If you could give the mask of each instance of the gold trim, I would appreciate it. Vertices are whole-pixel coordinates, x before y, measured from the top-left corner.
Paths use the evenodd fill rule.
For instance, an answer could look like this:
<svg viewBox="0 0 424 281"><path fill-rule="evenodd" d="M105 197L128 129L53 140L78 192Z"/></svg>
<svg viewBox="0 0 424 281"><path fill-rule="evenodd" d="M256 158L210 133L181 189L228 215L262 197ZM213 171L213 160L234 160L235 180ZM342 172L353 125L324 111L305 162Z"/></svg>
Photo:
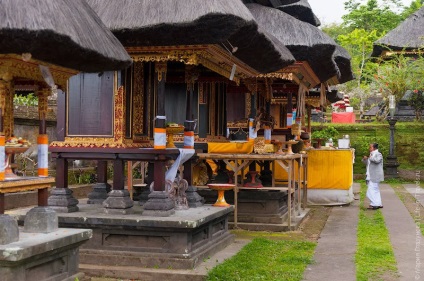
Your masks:
<svg viewBox="0 0 424 281"><path fill-rule="evenodd" d="M134 83L132 88L133 92L132 97L133 104L132 110L133 114L132 119L132 136L134 140L139 140L139 137L135 135L143 134L144 127L143 129L144 118L143 114L144 110L144 64L141 62L135 62L134 64L133 79L130 80Z"/></svg>
<svg viewBox="0 0 424 281"><path fill-rule="evenodd" d="M22 178L22 180L14 181L0 181L0 193L5 194L3 193L8 193L21 192L41 189L50 188L51 186L55 181L56 180L52 177L48 177L44 178L28 179Z"/></svg>
<svg viewBox="0 0 424 281"><path fill-rule="evenodd" d="M284 68L276 72L260 75L257 77L266 78L275 78L292 81L296 82L298 85L302 84L309 89L314 87L320 83L320 81L310 66L308 62L304 61L296 61L295 63Z"/></svg>
<svg viewBox="0 0 424 281"><path fill-rule="evenodd" d="M79 72L71 69L58 66L32 59L28 61L23 61L21 56L13 54L0 54L0 76L3 76L3 73L9 73L13 77L19 77L38 81L45 82L38 65L48 66L51 73L54 79L55 84L62 88L66 88L67 80L72 76Z"/></svg>
<svg viewBox="0 0 424 281"><path fill-rule="evenodd" d="M237 70L233 80L239 85L241 79L252 77L256 77L260 73L230 54L228 52L218 45L186 45L184 46L155 46L133 47L126 47L127 50L135 62L139 61L146 62L155 62L178 61L188 65L196 65L200 64L213 71L225 77L230 77L231 71L234 64L237 64Z"/></svg>

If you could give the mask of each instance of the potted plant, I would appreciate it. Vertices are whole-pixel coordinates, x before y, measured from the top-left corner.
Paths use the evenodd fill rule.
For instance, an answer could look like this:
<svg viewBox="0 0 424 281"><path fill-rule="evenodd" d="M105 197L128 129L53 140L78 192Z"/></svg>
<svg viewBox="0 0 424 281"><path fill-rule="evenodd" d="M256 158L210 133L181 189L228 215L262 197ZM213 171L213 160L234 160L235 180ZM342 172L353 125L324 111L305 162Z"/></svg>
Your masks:
<svg viewBox="0 0 424 281"><path fill-rule="evenodd" d="M316 140L318 145L317 149L318 148L320 148L322 144L322 141L326 141L330 139L330 138L334 140L339 134L337 130L332 126L328 126L320 130L316 130L312 132L311 136L312 140Z"/></svg>

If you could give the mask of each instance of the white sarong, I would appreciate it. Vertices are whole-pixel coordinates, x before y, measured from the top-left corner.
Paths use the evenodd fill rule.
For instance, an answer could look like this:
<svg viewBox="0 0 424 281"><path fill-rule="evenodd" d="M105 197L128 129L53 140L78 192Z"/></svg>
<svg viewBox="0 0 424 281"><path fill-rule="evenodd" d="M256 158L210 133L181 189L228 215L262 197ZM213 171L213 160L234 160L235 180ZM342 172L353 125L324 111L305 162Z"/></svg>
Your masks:
<svg viewBox="0 0 424 281"><path fill-rule="evenodd" d="M377 207L382 206L382 204L380 192L379 187L379 183L371 182L373 181L368 181L368 187L366 195L367 197L370 201L370 205L373 206Z"/></svg>

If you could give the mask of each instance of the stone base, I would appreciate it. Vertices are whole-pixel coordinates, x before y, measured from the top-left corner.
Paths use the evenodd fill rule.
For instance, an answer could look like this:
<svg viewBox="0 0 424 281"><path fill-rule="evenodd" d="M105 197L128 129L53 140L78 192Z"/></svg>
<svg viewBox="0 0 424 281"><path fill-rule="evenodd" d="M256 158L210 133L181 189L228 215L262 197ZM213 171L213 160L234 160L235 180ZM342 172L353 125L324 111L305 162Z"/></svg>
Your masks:
<svg viewBox="0 0 424 281"><path fill-rule="evenodd" d="M233 241L234 237L228 230L228 216L233 211L233 207L220 208L207 205L193 209L175 211L174 215L162 218L141 216L142 209L139 205L134 205L134 214L124 215L117 215L105 214L100 206L96 205L80 203L80 211L76 213L63 213L59 214L60 227L85 228L92 228L94 237L80 249L80 262L86 266L118 266L175 269L192 269L200 262L228 245ZM22 209L11 212L21 221L25 218L26 209Z"/></svg>
<svg viewBox="0 0 424 281"><path fill-rule="evenodd" d="M259 190L241 190L238 194L238 223L251 223L274 224L282 224L286 222L287 218L287 192ZM206 203L214 203L217 198L217 194L215 191L207 189L203 189L198 191L200 195L205 198ZM225 191L225 198L228 204L234 204L234 195L233 191ZM233 216L230 216L230 221L233 221Z"/></svg>
<svg viewBox="0 0 424 281"><path fill-rule="evenodd" d="M58 230L58 217L56 212L52 209L48 207L35 207L29 211L26 216L24 224L24 231L32 233L48 233L53 232Z"/></svg>
<svg viewBox="0 0 424 281"><path fill-rule="evenodd" d="M76 277L81 278L85 275L78 272L79 246L90 238L92 234L92 230L70 229L59 229L59 230L48 234L34 233L26 233L22 232L19 241L5 245L0 246L0 275L2 281L18 281L47 280L51 281L68 280L75 280Z"/></svg>
<svg viewBox="0 0 424 281"><path fill-rule="evenodd" d="M108 195L108 194L111 190L111 185L107 183L97 183L93 185L93 191L88 194L88 198L89 198L87 202L89 204L101 204L107 199Z"/></svg>
<svg viewBox="0 0 424 281"><path fill-rule="evenodd" d="M18 241L19 239L19 233L18 224L16 220L10 216L9 215L1 214L0 217L0 245L3 245Z"/></svg>
<svg viewBox="0 0 424 281"><path fill-rule="evenodd" d="M154 191L149 194L148 198L149 198L147 202L143 205L144 209L143 216L151 216L166 217L175 214L175 204L174 200L170 198L169 194L167 192L159 191Z"/></svg>
<svg viewBox="0 0 424 281"><path fill-rule="evenodd" d="M62 213L67 213L76 212L79 210L77 204L78 206L79 201L73 197L72 193L73 193L71 189L67 188L55 188L51 190L50 196L48 199L48 203L49 207L50 207L57 212Z"/></svg>
<svg viewBox="0 0 424 281"><path fill-rule="evenodd" d="M186 193L188 204L189 207L192 208L196 208L204 205L204 198L203 198L198 194L197 189L196 187L190 185L187 190Z"/></svg>
<svg viewBox="0 0 424 281"><path fill-rule="evenodd" d="M133 202L130 197L128 190L113 190L108 194L108 198L103 202L104 212L108 214L129 214L133 212L132 208L133 206Z"/></svg>

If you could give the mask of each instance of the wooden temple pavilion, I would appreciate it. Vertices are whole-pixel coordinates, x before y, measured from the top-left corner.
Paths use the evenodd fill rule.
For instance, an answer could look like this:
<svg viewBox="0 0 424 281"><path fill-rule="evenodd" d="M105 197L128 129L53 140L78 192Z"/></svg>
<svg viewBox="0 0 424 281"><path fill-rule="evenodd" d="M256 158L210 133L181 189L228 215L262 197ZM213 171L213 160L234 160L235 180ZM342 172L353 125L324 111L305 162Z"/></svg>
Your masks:
<svg viewBox="0 0 424 281"><path fill-rule="evenodd" d="M94 73L84 73L71 77L66 87L58 95L58 140L50 145L49 149L57 163L56 186L48 200L48 205L60 213L61 226L92 228L95 235L82 252L81 261L86 264L153 267L192 268L202 259L228 244L232 238L228 231L228 218L233 208L213 208L203 206L193 186L193 166L196 156L184 164L183 176L189 185L187 199L194 209L175 212L175 199L170 195L165 177L170 160L178 160L180 156L194 148L208 152L212 142L225 140L231 108L238 108L234 101L240 101L238 109L245 113L244 117L255 117L257 108L264 107L271 110L272 96L280 91L285 99L288 94L296 96L300 89L306 90L326 82L342 79L335 60L335 43L321 38L318 43L293 42L290 50L287 38L279 37L278 29L286 23L280 10L274 19L275 26L261 25L254 12L263 8L253 4L247 6L241 1L136 0L112 1L88 0L89 4L126 49L134 62L132 66L123 71L105 71ZM306 171L301 172L306 166L307 156L300 154L267 158L257 154L251 156L232 154L234 159L242 160L245 168L253 160L263 163L276 162L285 168L289 176L288 187L278 187L276 192L254 190L240 191L240 217L246 217L250 207L264 203L265 209L260 215L259 222L281 224L286 220L290 221L286 229L291 229L290 220L300 212L300 187L305 185ZM68 161L76 159L97 160L98 181L89 197L88 204L80 204L72 195L67 183ZM125 187L124 169L126 161L144 161L149 163L148 181L151 191L142 209L135 205ZM166 123L175 123L184 128L184 138L176 137L177 145L189 149L163 148ZM283 134L290 138L291 133L287 126L288 118L279 112ZM107 161L113 162L113 188L107 182ZM274 14L273 4L289 5L291 1L262 1ZM299 20L287 18L293 27L310 28ZM308 52L309 56L303 56L302 47ZM317 35L307 30L312 37ZM286 114L292 107L287 106Z"/></svg>
<svg viewBox="0 0 424 281"><path fill-rule="evenodd" d="M54 181L47 173L48 168L47 153L48 148L45 121L47 109L47 97L58 88L65 89L68 78L81 71L99 71L126 68L131 64L131 59L121 44L101 22L99 18L84 0L68 1L63 0L53 1L38 0L34 1L15 0L0 2L0 9L2 13L0 20L0 173L0 270L1 280L7 281L22 280L74 280L83 276L78 266L79 260L78 247L92 237L91 230L83 229L58 229L58 218L56 213L47 207L48 189ZM23 80L38 88L40 123L38 141L38 177L9 177L5 172L5 155L10 156L28 149L18 143L6 143L6 139L13 135L13 98L16 86ZM26 213L22 228L18 228L16 218L4 214L5 193L19 192L38 189L38 207L33 208Z"/></svg>
<svg viewBox="0 0 424 281"><path fill-rule="evenodd" d="M46 135L45 117L47 110L47 98L52 92L51 88L65 89L69 78L81 71L99 71L125 68L131 63L131 59L125 51L121 44L101 22L98 17L85 1L58 1L54 3L47 1L39 1L33 5L19 1L5 1L1 3L1 9L5 12L0 21L1 34L0 55L0 109L1 113L0 124L3 143L13 135L13 108L14 85L20 84L23 80L34 85L38 89L40 124L40 137L47 142ZM39 205L47 206L47 188L53 182L52 178L46 178L45 167L39 167L40 176L45 178L34 178L28 179L16 178L12 181L4 180L0 183L0 212L4 212L4 193L35 189L39 189ZM8 155L13 155L14 151L23 148L8 147L7 144L5 150ZM47 159L40 158L38 162L47 164ZM70 14L78 15L70 18ZM47 150L43 157L47 157ZM50 18L46 19L47 14Z"/></svg>
<svg viewBox="0 0 424 281"><path fill-rule="evenodd" d="M254 4L245 5L240 1L227 2L215 0L207 4L200 2L137 1L129 0L118 4L113 1L88 0L90 4L125 47L135 62L131 68L121 72L104 72L97 74L82 74L70 80L67 95L58 96L59 111L65 113L58 122L59 131L58 142L52 143L50 149L58 163L58 172L64 180L58 183L50 202L52 207L63 212L78 211L77 202L70 193L66 180L67 167L65 159L97 159L100 185L89 197L92 202L101 202L106 199L104 205L107 212L129 213L133 205L128 193L124 188L124 162L132 160L152 162L149 183L154 181L153 192L145 209L160 215L173 215L173 205L163 193L165 186L164 176L166 163L178 157L179 151L175 149L160 150L152 148L152 139L160 139L167 122L184 124L187 135L194 136L194 142L187 147L207 150L207 142L225 139L228 116L229 95L233 91L246 91L248 95L242 98L246 115L254 115L258 107L269 107L274 91L288 89L289 96L342 76L335 61L336 44L311 25L301 22L279 10ZM107 195L106 160L114 160L114 182L112 192ZM289 40L294 34L279 35L282 26L302 31L307 35L291 44ZM191 164L187 164L184 176L191 184ZM279 111L280 127L286 127L288 119ZM101 106L97 109L90 105L100 100ZM164 202L161 210L152 202ZM266 18L273 19L271 25L266 24ZM288 105L286 115L293 109ZM286 129L287 140L290 134Z"/></svg>

